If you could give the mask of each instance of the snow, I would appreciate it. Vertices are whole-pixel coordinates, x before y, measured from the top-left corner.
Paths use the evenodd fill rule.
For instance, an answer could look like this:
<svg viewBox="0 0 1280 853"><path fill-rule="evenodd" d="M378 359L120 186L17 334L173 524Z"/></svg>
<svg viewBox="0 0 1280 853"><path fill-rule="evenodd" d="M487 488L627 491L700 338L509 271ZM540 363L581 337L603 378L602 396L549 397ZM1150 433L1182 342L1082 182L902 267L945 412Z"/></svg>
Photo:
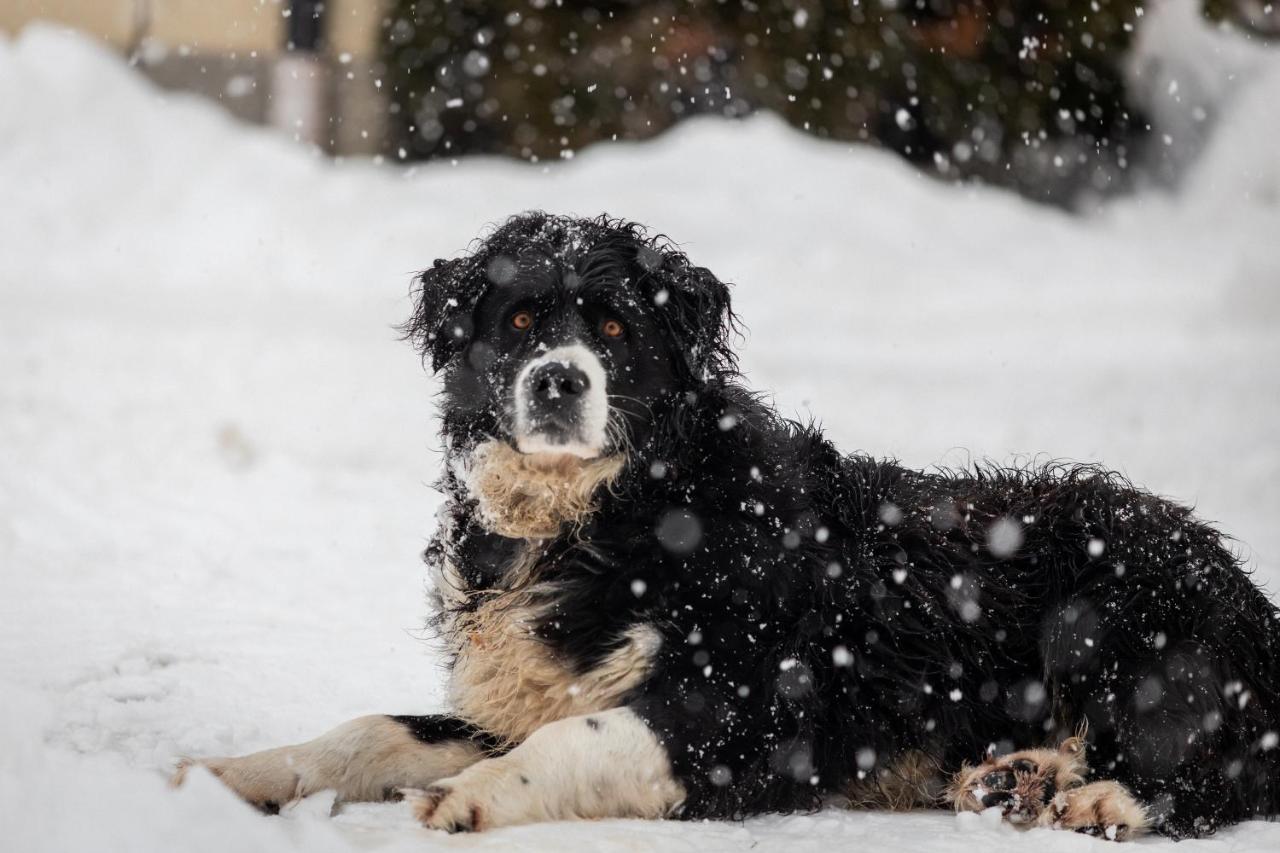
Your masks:
<svg viewBox="0 0 1280 853"><path fill-rule="evenodd" d="M1087 850L1105 841L1036 829L1034 840L978 815L824 813L725 823L614 822L530 827L452 838L415 827L404 805L351 806L333 819L323 797L269 819L247 809L202 773L176 793L163 784L175 756L239 753L307 738L364 712L426 713L440 708L442 672L420 629L425 603L418 552L431 530L438 498L429 487L440 462L431 419L434 385L391 327L407 316L409 275L435 258L460 252L484 225L529 207L636 217L681 240L696 261L737 282L735 302L748 327L742 360L754 386L773 390L783 411L819 416L842 447L898 456L911 465L1040 454L1107 462L1154 490L1194 503L1232 535L1270 589L1280 583L1280 396L1274 392L1280 358L1280 179L1277 57L1186 20L1163 45L1216 45L1203 75L1233 74L1229 96L1215 101L1214 130L1175 192L1153 188L1082 218L1030 204L1000 190L941 186L876 150L813 142L771 118L691 121L654 144L595 147L552 167L478 159L413 168L330 162L184 96L157 92L102 48L60 31L37 27L0 46L0 689L0 836L8 850L415 850L449 848L730 850L734 849ZM1178 851L1277 849L1280 826L1254 821ZM1218 90L1187 75L1171 96Z"/></svg>

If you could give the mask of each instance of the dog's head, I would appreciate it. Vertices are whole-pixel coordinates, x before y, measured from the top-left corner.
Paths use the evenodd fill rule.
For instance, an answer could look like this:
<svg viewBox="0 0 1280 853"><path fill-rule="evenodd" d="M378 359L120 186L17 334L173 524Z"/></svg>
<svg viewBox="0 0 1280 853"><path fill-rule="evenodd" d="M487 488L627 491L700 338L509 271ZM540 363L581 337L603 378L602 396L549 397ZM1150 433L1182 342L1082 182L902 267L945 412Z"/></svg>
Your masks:
<svg viewBox="0 0 1280 853"><path fill-rule="evenodd" d="M639 225L607 218L581 219L533 213L514 216L460 258L438 261L420 276L416 310L405 330L444 379L446 432L471 444L497 439L522 453L597 458L642 443L652 431L655 406L735 369L727 338L732 328L728 288L706 269L697 267L663 238L649 237Z"/></svg>

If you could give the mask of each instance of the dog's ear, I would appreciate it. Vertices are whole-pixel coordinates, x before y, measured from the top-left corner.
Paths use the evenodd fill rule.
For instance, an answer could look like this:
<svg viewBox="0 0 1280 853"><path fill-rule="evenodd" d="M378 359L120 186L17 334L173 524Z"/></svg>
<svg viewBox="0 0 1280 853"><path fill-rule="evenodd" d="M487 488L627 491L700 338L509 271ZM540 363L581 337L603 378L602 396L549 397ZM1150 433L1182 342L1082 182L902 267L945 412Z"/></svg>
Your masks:
<svg viewBox="0 0 1280 853"><path fill-rule="evenodd" d="M721 281L708 269L691 264L682 253L646 245L639 250L639 264L653 274L648 277L649 295L677 349L685 354L687 367L696 380L711 374L736 370L736 359L729 340L736 327L736 319L731 310L729 285Z"/></svg>
<svg viewBox="0 0 1280 853"><path fill-rule="evenodd" d="M415 303L413 316L400 328L406 337L418 348L425 358L429 357L432 370L438 372L461 350L471 335L471 310L479 296L474 291L483 285L471 281L474 276L474 258L464 257L451 260L437 259L432 266L416 277L414 295Z"/></svg>

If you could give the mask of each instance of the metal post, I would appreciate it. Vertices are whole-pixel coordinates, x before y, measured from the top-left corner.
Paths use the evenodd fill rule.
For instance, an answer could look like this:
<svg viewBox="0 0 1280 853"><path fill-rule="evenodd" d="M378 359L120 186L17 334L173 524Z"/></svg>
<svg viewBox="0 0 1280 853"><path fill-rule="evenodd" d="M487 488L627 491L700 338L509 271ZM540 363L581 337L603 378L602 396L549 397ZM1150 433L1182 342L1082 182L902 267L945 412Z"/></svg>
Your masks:
<svg viewBox="0 0 1280 853"><path fill-rule="evenodd" d="M326 70L319 51L323 35L323 15L325 8L324 0L290 0L286 31L286 52L278 58L273 69L269 118L271 124L304 143L319 144L323 142L328 116L326 106L328 90Z"/></svg>
<svg viewBox="0 0 1280 853"><path fill-rule="evenodd" d="M325 3L320 0L291 0L287 31L287 48L291 51L305 51L313 53L318 51L322 34L322 22Z"/></svg>

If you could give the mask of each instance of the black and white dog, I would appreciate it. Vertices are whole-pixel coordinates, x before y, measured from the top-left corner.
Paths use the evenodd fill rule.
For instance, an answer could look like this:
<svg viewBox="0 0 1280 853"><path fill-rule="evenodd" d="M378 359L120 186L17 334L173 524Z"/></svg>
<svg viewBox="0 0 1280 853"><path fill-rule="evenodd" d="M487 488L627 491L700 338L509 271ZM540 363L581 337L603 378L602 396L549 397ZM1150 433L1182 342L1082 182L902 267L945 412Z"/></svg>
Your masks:
<svg viewBox="0 0 1280 853"><path fill-rule="evenodd" d="M1120 840L1151 828L1173 836L1198 835L1280 805L1280 617L1215 531L1178 506L1091 465L923 474L882 460L841 454L813 427L785 420L740 383L730 342L734 324L725 283L634 223L533 214L512 217L462 258L438 261L420 277L420 301L406 331L443 376L444 510L426 559L433 573L437 626L452 665L448 716L359 718L309 743L202 763L246 799L268 810L321 789L336 789L341 801L411 797L424 824L453 832L569 818L738 816L815 807L828 800L879 808L1000 808L1014 824L1072 829Z"/></svg>

